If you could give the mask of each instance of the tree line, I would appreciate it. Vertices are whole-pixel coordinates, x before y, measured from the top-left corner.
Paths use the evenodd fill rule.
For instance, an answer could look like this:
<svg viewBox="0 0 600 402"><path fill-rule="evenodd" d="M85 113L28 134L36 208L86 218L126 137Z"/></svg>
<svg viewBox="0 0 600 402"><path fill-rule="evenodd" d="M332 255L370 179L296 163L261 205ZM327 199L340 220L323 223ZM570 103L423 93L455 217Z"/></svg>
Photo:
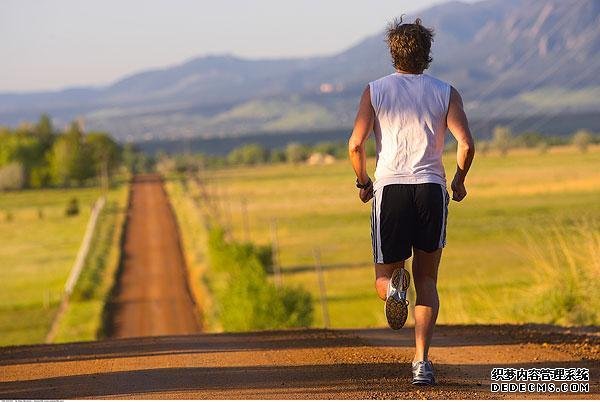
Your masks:
<svg viewBox="0 0 600 402"><path fill-rule="evenodd" d="M132 144L120 145L106 132L85 132L76 120L63 131L56 130L49 115L43 114L35 124L24 124L14 129L0 127L0 190L16 190L24 188L63 187L87 185L101 183L108 186L113 175L121 169L134 173L156 169L162 172L169 172L210 167L239 166L249 166L268 163L303 163L315 156L315 163L331 160L347 158L347 145L345 141L325 141L310 145L293 142L282 148L271 149L257 143L241 145L224 156L197 154L182 154L171 156L160 153L155 157L139 152ZM542 153L552 146L572 143L584 153L591 144L600 143L600 136L585 130L579 130L570 137L552 137L533 132L514 135L509 127L496 126L491 139L477 141L477 149L482 155L493 150L505 155L513 148L536 148ZM368 158L376 155L374 140L370 138L365 145ZM452 138L446 142L446 151L455 152L456 142Z"/></svg>
<svg viewBox="0 0 600 402"><path fill-rule="evenodd" d="M107 132L85 132L77 121L72 122L64 131L56 130L49 115L43 114L35 124L24 124L14 129L0 126L0 190L16 190L25 188L68 187L95 184L101 181L108 185L112 176L122 167L126 167L133 171L142 170L150 166L149 160L130 146L121 147Z"/></svg>
<svg viewBox="0 0 600 402"><path fill-rule="evenodd" d="M228 166L248 166L272 163L302 163L308 161L314 155L327 156L333 159L346 159L348 154L347 141L325 141L310 145L293 142L282 148L270 148L257 143L244 144L231 150L226 156L199 154L178 154L171 156L159 152L156 157L158 170L165 173L174 171L183 172L190 169L207 168L216 168ZM577 147L581 152L585 152L590 145L600 143L600 136L583 129L577 131L570 136L549 136L536 132L528 132L515 135L508 126L496 126L490 139L476 141L476 147L482 155L492 151L505 155L515 148L537 148L541 154L551 147L571 144ZM367 157L374 157L376 153L375 142L371 137L365 145ZM450 135L446 142L445 152L456 152L456 142Z"/></svg>

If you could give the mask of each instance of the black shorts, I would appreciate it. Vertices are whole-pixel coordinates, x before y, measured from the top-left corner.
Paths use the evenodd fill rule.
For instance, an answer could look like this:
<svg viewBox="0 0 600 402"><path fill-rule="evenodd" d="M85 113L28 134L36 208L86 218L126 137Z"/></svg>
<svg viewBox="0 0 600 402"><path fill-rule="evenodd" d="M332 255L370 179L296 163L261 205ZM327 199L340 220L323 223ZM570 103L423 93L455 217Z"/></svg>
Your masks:
<svg viewBox="0 0 600 402"><path fill-rule="evenodd" d="M432 252L445 246L449 196L445 186L433 182L423 184L393 184L384 186L376 191L373 200L371 222L371 231L374 259L375 263L383 263L387 264L403 261L412 256L412 247L427 252Z"/></svg>

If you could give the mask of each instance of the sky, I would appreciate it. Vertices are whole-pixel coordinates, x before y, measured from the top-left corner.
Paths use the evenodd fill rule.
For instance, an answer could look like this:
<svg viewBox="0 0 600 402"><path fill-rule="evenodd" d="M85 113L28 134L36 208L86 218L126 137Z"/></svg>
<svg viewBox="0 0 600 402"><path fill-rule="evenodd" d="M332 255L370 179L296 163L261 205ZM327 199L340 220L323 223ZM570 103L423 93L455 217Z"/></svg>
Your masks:
<svg viewBox="0 0 600 402"><path fill-rule="evenodd" d="M123 77L146 69L170 66L198 56L210 54L230 54L250 58L296 57L334 54L383 29L388 21L395 16L424 9L446 0L294 0L75 0L0 0L0 92L21 92L62 89L66 87L107 85Z"/></svg>

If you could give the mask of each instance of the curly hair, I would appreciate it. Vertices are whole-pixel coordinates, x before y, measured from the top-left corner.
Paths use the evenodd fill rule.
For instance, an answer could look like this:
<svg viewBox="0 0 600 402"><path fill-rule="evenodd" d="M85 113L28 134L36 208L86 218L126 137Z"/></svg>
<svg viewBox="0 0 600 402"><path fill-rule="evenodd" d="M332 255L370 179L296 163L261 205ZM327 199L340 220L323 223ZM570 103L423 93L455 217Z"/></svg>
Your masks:
<svg viewBox="0 0 600 402"><path fill-rule="evenodd" d="M396 69L411 73L419 74L428 68L433 59L430 56L431 45L433 41L434 31L421 25L421 21L418 17L414 23L402 23L402 16L389 24L387 28L387 32L386 41L389 47L393 64Z"/></svg>

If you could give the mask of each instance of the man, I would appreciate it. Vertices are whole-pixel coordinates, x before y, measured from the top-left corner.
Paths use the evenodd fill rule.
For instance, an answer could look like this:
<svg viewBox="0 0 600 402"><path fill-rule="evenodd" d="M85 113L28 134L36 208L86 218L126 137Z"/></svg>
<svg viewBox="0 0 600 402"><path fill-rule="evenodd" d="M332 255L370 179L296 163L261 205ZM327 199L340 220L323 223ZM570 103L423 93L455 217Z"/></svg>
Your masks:
<svg viewBox="0 0 600 402"><path fill-rule="evenodd" d="M436 287L438 268L446 237L447 208L449 201L442 158L446 128L457 139L457 169L451 184L452 199L459 202L467 195L464 182L474 155L474 146L460 94L448 84L423 73L432 61L430 54L433 31L422 26L419 18L412 24L403 24L401 19L390 24L387 31L387 40L396 72L370 83L363 92L349 144L349 154L356 176L360 199L366 203L373 197L371 229L376 278L375 284L378 295L385 303L385 314L391 329L401 329L406 321L408 310L406 295L410 280L409 272L404 269L406 260L413 254L412 269L416 293L415 312L415 355L413 361L413 384L432 386L435 382L433 367L428 358L428 352L439 308L439 301ZM366 172L365 142L372 130L375 134L377 158L374 184Z"/></svg>

